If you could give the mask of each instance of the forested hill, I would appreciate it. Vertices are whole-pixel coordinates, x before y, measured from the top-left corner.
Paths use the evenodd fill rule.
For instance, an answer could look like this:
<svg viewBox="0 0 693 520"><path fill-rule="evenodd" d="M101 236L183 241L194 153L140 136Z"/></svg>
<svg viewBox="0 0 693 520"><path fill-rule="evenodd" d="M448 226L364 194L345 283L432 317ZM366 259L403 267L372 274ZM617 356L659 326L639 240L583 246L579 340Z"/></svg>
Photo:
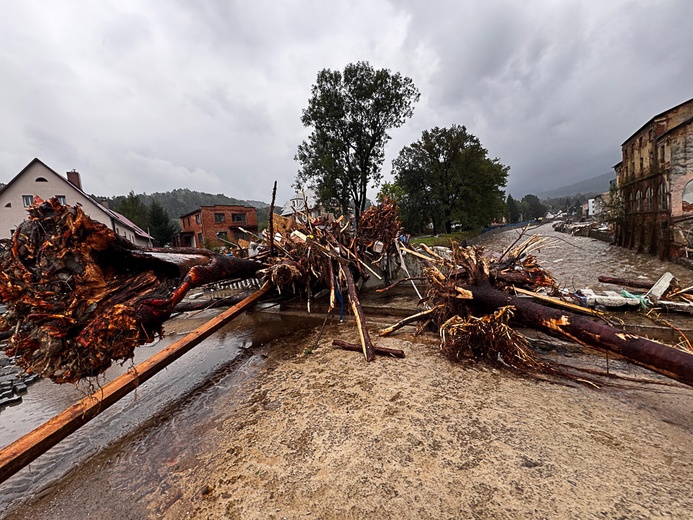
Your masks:
<svg viewBox="0 0 693 520"><path fill-rule="evenodd" d="M138 194L137 196L144 205L149 206L153 200L159 202L166 210L171 218L175 220L180 216L195 210L201 206L206 206L218 204L227 205L237 205L252 206L258 208L258 214L262 213L262 208L266 214L269 204L260 201L246 200L240 200L221 194L212 194L194 191L184 188L167 192L147 194ZM111 208L117 210L120 204L126 197L126 194L121 196L109 197L94 196L95 199L101 201L106 200Z"/></svg>

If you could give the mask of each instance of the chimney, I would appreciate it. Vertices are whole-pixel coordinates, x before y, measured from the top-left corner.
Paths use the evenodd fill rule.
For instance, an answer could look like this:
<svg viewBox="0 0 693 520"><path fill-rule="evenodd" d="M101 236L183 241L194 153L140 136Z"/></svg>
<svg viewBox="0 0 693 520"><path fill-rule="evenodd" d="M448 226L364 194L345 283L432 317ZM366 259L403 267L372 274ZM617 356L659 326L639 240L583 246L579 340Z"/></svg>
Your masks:
<svg viewBox="0 0 693 520"><path fill-rule="evenodd" d="M81 178L79 172L73 169L72 171L68 171L67 174L67 180L76 187L81 190L82 189L81 182Z"/></svg>
<svg viewBox="0 0 693 520"><path fill-rule="evenodd" d="M109 209L109 204L108 200L104 199L103 198L100 202L101 205L106 208Z"/></svg>

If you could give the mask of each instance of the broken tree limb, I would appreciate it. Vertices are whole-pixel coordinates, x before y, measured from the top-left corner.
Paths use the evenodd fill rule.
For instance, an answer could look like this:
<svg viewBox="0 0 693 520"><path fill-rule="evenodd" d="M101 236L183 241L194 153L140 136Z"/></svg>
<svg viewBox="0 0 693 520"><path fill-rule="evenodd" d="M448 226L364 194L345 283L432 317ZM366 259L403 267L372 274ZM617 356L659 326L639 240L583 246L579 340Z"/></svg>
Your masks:
<svg viewBox="0 0 693 520"><path fill-rule="evenodd" d="M571 339L583 345L600 351L614 353L623 357L638 365L693 387L693 355L663 344L621 331L613 327L564 311L547 307L497 290L488 285L467 287L472 291L474 297L472 301L475 308L486 313L492 313L498 308L510 306L514 307L514 321L526 327L534 328L549 334Z"/></svg>
<svg viewBox="0 0 693 520"><path fill-rule="evenodd" d="M365 317L359 301L353 277L348 266L343 266L342 271L344 273L351 307L356 321L359 334L364 355L367 361L372 361L375 357L375 351L367 329Z"/></svg>
<svg viewBox="0 0 693 520"><path fill-rule="evenodd" d="M615 277L603 276L599 276L598 279L599 282L622 286L645 289L650 289L655 283L647 280L637 280Z"/></svg>
<svg viewBox="0 0 693 520"><path fill-rule="evenodd" d="M376 354L394 357L399 358L405 358L405 354L403 350L376 346L374 346L374 350ZM334 339L332 345L341 349L351 351L358 352L362 352L362 347L359 345Z"/></svg>
<svg viewBox="0 0 693 520"><path fill-rule="evenodd" d="M244 312L272 288L268 282L263 287L235 306L222 313L106 385L90 396L86 397L0 451L0 483L4 481L78 429L157 373L186 353L236 317Z"/></svg>
<svg viewBox="0 0 693 520"><path fill-rule="evenodd" d="M407 325L418 321L422 318L430 316L437 312L438 306L424 311L410 316L389 327L380 330L379 333L380 336L386 336L399 329Z"/></svg>

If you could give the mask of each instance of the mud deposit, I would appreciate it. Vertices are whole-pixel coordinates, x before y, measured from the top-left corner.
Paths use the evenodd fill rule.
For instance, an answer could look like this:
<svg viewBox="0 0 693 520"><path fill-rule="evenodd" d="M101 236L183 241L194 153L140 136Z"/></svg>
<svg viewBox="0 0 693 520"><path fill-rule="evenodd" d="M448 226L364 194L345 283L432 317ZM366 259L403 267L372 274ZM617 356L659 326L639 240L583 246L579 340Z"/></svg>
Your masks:
<svg viewBox="0 0 693 520"><path fill-rule="evenodd" d="M391 339L378 339L378 345L405 349L407 359L379 358L368 365L359 354L329 348L332 338L357 341L353 322L328 326L317 349L310 351L320 328L309 328L284 342L259 349L202 395L183 403L158 425L121 441L86 463L34 501L5 516L9 519L139 518L290 518L629 518L688 518L693 508L693 392L685 387L627 383L599 390L524 379L480 367L464 368L439 357L436 337L422 338L403 333ZM577 353L578 361L602 367L602 359ZM201 416L193 412L203 401L207 413ZM633 368L629 375L647 375Z"/></svg>

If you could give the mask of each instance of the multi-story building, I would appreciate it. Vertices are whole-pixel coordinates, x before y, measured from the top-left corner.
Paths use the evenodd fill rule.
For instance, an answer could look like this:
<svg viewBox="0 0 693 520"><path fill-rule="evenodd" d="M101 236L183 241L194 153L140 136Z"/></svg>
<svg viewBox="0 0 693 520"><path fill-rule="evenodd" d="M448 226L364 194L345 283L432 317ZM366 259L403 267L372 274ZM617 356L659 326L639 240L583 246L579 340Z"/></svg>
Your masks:
<svg viewBox="0 0 693 520"><path fill-rule="evenodd" d="M35 195L45 200L56 196L61 203L72 205L79 204L87 215L94 220L103 223L119 235L126 238L135 244L146 247L153 245L153 238L124 216L108 208L83 191L80 173L76 171L68 171L65 178L39 160L35 158L0 190L0 238L10 238L17 227L27 216L27 208L33 204Z"/></svg>
<svg viewBox="0 0 693 520"><path fill-rule="evenodd" d="M617 187L622 209L615 236L618 245L665 257L684 255L693 245L693 98L653 117L622 144L622 161L615 165Z"/></svg>
<svg viewBox="0 0 693 520"><path fill-rule="evenodd" d="M239 240L253 240L252 234L258 234L258 225L256 208L248 206L222 205L215 205L211 206L203 206L180 217L181 232L173 237L174 247L222 248L228 246L230 242L235 244Z"/></svg>

